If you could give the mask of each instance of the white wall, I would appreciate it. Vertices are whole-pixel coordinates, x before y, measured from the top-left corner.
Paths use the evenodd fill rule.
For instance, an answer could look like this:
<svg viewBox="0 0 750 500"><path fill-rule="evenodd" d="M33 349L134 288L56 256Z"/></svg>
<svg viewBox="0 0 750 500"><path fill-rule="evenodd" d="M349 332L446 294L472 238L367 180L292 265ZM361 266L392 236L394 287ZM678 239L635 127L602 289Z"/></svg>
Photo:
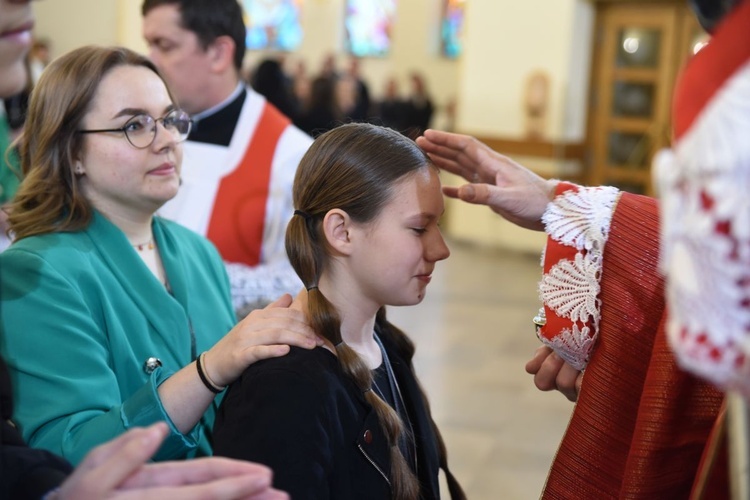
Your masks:
<svg viewBox="0 0 750 500"><path fill-rule="evenodd" d="M593 18L593 6L582 0L537 0L509 1L476 0L467 2L466 51L460 71L458 127L464 131L491 136L520 137L523 132L523 98L526 79L533 70L542 70L550 76L549 137L553 139L567 138L580 140L584 134L585 89L588 83L589 49Z"/></svg>
<svg viewBox="0 0 750 500"><path fill-rule="evenodd" d="M142 53L147 53L148 48L146 43L142 36L141 8L142 0L116 0L118 13L117 28L112 32L115 37L115 43L125 46ZM114 0L100 0L104 2L110 2Z"/></svg>
<svg viewBox="0 0 750 500"><path fill-rule="evenodd" d="M35 32L37 36L46 38L51 41L51 53L54 57L85 44L113 45L117 43L116 30L118 15L118 6L115 0L53 0L32 3L36 15Z"/></svg>

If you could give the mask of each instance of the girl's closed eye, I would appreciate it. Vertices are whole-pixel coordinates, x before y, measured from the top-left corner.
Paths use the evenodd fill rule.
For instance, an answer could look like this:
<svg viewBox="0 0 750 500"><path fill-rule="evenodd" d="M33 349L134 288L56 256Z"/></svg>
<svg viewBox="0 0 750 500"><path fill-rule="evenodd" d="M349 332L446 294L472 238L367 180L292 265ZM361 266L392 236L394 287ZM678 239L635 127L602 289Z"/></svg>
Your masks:
<svg viewBox="0 0 750 500"><path fill-rule="evenodd" d="M426 233L427 229L426 227L413 227L412 230L419 235Z"/></svg>

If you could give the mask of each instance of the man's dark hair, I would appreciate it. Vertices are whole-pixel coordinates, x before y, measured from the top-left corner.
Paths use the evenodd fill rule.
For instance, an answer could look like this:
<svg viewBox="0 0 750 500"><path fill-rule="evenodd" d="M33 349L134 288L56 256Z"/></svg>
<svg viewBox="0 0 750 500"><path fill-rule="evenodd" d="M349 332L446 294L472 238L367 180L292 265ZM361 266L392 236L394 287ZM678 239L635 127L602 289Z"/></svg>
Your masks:
<svg viewBox="0 0 750 500"><path fill-rule="evenodd" d="M707 32L712 33L721 20L735 7L742 1L740 0L689 0L688 3L694 11L698 20L701 25Z"/></svg>
<svg viewBox="0 0 750 500"><path fill-rule="evenodd" d="M181 15L181 26L185 29L195 33L204 50L220 36L228 36L235 42L234 64L237 70L241 70L245 52L246 29L244 24L242 8L236 0L144 0L141 11L144 17L154 8L164 5L177 5Z"/></svg>

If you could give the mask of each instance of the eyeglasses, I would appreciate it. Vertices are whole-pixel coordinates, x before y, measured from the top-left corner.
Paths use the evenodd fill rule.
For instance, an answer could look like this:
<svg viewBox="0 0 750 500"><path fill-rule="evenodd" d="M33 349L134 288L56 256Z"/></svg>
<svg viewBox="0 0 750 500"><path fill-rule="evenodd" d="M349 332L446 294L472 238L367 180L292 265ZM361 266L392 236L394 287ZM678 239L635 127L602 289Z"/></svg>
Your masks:
<svg viewBox="0 0 750 500"><path fill-rule="evenodd" d="M164 128L171 133L176 142L181 142L187 139L192 126L192 121L189 116L185 111L178 109L174 109L161 118L156 119L147 114L139 114L134 116L127 121L123 127L110 129L82 130L76 131L81 134L115 132L124 133L129 143L136 148L140 149L144 149L148 147L154 142L157 132L157 122L161 121Z"/></svg>

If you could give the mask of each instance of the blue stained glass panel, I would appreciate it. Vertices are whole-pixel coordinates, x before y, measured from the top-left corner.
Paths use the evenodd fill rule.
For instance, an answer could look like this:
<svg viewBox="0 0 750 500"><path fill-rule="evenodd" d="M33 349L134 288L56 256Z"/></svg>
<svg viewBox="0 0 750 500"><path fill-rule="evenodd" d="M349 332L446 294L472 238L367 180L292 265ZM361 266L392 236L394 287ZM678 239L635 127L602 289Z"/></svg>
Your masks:
<svg viewBox="0 0 750 500"><path fill-rule="evenodd" d="M243 0L243 5L245 17L245 24L247 29L246 42L247 49L272 49L286 51L291 51L297 49L302 41L301 14L303 0Z"/></svg>

